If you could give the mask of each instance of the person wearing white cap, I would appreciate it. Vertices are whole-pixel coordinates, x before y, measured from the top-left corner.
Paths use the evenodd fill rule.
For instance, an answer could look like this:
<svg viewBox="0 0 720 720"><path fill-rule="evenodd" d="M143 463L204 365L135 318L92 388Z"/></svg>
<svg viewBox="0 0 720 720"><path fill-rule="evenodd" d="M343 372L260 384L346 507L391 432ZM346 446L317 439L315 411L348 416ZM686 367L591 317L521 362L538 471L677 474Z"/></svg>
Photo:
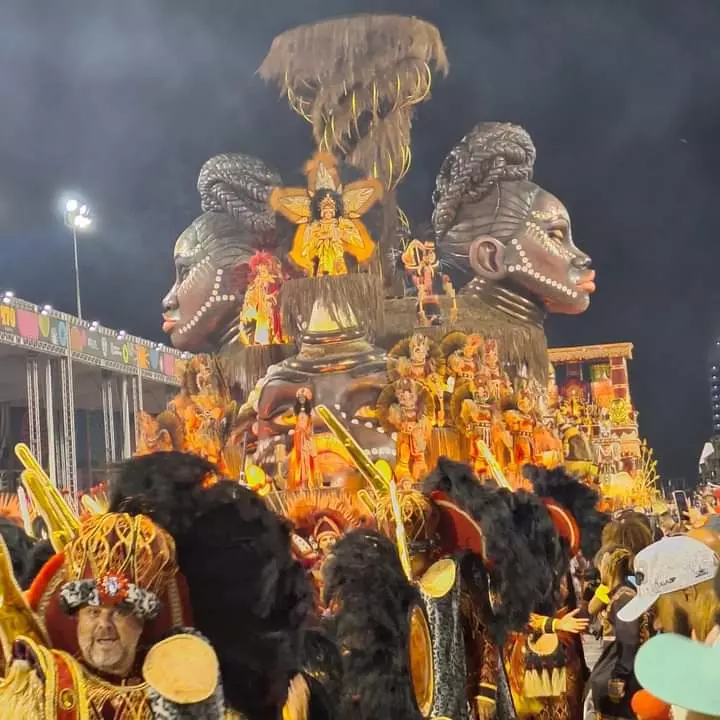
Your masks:
<svg viewBox="0 0 720 720"><path fill-rule="evenodd" d="M686 624L689 624L690 611L700 592L706 588L712 593L712 583L720 563L718 556L706 543L688 536L676 536L663 539L649 546L636 556L634 564L637 595L618 612L618 621L629 623L634 621L657 605L658 614L663 631L677 630L675 619L679 613L684 615Z"/></svg>
<svg viewBox="0 0 720 720"><path fill-rule="evenodd" d="M636 659L635 670L640 683L656 697L672 705L672 720L696 720L720 717L720 624L720 618L716 617L714 627L702 643L672 633L657 636L649 641L640 651ZM715 578L715 592L720 600L720 572Z"/></svg>

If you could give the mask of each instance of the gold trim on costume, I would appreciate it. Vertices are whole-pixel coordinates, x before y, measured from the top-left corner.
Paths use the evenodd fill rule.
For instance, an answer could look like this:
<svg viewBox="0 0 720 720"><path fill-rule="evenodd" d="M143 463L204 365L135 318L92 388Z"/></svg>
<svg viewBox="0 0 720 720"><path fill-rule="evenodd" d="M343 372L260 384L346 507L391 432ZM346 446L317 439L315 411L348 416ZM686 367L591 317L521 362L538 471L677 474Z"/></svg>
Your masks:
<svg viewBox="0 0 720 720"><path fill-rule="evenodd" d="M428 717L433 705L435 689L432 636L426 615L421 606L415 604L410 611L409 620L409 639L408 646L411 680L415 699L419 710L422 717Z"/></svg>
<svg viewBox="0 0 720 720"><path fill-rule="evenodd" d="M456 581L457 573L457 567L455 561L449 558L444 558L433 564L423 575L419 583L420 587L424 593L434 599L439 599L447 595L454 586Z"/></svg>
<svg viewBox="0 0 720 720"><path fill-rule="evenodd" d="M21 480L26 491L31 497L36 508L46 523L50 540L56 552L60 552L75 536L79 529L79 520L73 511L47 475L27 445L19 442L15 447L15 453L25 469L21 474Z"/></svg>

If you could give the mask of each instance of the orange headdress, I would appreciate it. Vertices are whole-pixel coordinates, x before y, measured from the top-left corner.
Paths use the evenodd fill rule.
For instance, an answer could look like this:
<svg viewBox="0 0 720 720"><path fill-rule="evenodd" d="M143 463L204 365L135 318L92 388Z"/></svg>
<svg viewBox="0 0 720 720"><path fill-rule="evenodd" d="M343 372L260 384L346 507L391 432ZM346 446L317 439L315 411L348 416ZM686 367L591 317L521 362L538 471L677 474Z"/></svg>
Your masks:
<svg viewBox="0 0 720 720"><path fill-rule="evenodd" d="M265 266L269 268L273 271L279 271L279 260L269 252L265 251L259 251L252 256L248 262L249 269L253 274L257 272L258 267Z"/></svg>
<svg viewBox="0 0 720 720"><path fill-rule="evenodd" d="M17 495L6 493L0 494L0 518L3 518L19 526L23 526L20 505Z"/></svg>

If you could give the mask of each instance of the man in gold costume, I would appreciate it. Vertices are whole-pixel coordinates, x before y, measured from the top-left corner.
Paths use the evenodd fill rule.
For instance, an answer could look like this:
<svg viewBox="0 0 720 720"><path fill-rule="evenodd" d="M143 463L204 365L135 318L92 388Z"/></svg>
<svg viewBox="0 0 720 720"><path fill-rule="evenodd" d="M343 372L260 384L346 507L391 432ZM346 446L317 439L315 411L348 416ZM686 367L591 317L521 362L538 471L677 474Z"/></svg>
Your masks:
<svg viewBox="0 0 720 720"><path fill-rule="evenodd" d="M142 514L109 513L92 517L81 525L73 540L47 563L24 599L5 561L0 573L3 610L0 619L6 674L0 685L0 718L16 720L48 718L54 720L145 720L186 717L223 718L223 703L218 660L211 646L195 632L177 629L184 624L176 573L175 544L171 536Z"/></svg>

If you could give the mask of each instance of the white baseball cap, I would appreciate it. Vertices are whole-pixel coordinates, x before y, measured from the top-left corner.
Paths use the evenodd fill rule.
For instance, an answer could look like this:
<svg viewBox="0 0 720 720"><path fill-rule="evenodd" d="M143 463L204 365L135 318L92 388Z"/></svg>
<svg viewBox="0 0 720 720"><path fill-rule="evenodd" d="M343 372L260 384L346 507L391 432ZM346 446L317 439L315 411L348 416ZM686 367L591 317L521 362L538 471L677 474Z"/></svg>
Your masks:
<svg viewBox="0 0 720 720"><path fill-rule="evenodd" d="M675 536L662 539L642 550L635 558L634 564L637 595L626 604L618 613L618 620L625 622L633 622L652 607L660 596L689 588L714 578L720 564L718 557L709 547L700 541L686 536Z"/></svg>

